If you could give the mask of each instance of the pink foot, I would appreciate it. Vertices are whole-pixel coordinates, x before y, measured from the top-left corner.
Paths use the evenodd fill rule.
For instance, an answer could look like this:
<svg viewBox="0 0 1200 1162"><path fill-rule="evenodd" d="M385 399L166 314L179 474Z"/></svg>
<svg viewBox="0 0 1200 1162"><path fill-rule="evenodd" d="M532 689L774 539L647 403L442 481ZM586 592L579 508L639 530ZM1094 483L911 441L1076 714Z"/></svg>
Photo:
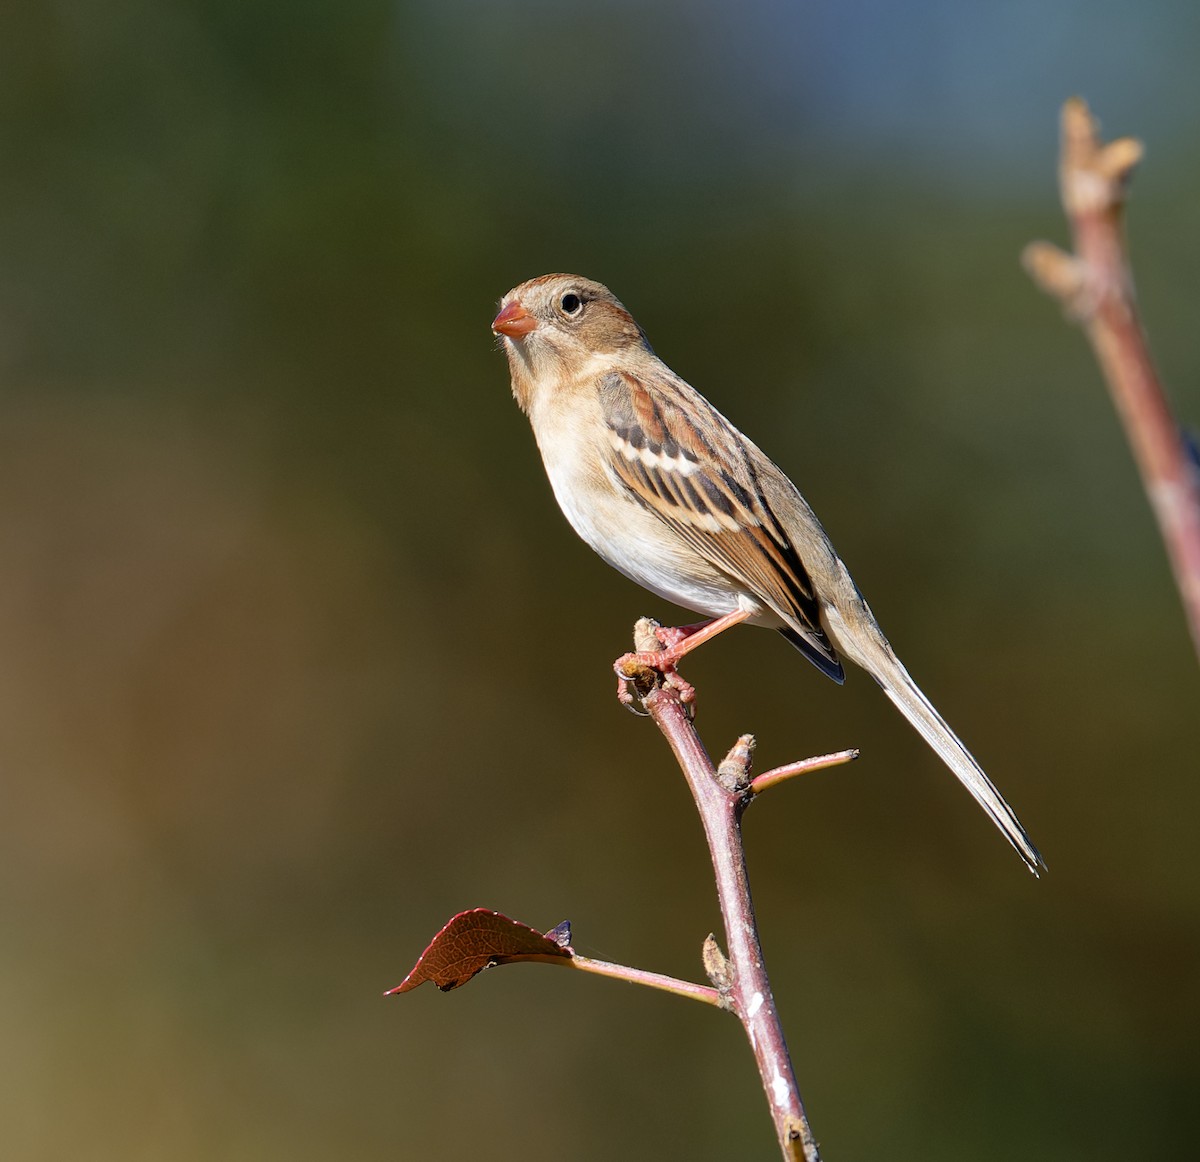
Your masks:
<svg viewBox="0 0 1200 1162"><path fill-rule="evenodd" d="M670 627L660 626L655 628L654 635L668 651L673 650L688 638L699 631L708 627L712 622L706 621L691 625L676 627ZM676 660L685 651L681 651Z"/></svg>
<svg viewBox="0 0 1200 1162"><path fill-rule="evenodd" d="M656 673L664 686L675 691L679 701L690 709L696 698L695 688L679 675L676 668L680 660L695 648L724 630L747 619L751 614L749 610L739 609L712 620L682 627L663 627L650 622L654 636L665 648L657 651L637 651L623 655L613 665L618 678L618 700L631 708L635 698L630 684L649 684ZM635 643L641 644L637 634L648 628L643 620L635 632Z"/></svg>
<svg viewBox="0 0 1200 1162"><path fill-rule="evenodd" d="M675 667L678 657L671 648L656 652L634 652L626 654L616 660L614 668L618 678L618 698L621 703L632 708L635 698L630 686L640 678L643 682L649 680L651 672L660 676L664 686L674 690L680 701L686 705L693 703L696 697L695 688L680 675Z"/></svg>

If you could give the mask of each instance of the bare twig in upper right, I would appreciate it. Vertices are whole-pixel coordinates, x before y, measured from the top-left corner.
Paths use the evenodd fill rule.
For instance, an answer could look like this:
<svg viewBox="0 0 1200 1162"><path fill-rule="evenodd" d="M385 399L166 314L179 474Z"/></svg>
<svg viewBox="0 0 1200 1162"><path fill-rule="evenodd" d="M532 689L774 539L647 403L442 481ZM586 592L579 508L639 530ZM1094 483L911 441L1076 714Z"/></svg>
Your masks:
<svg viewBox="0 0 1200 1162"><path fill-rule="evenodd" d="M1057 297L1086 330L1125 428L1168 553L1198 656L1200 652L1200 475L1157 376L1138 317L1122 224L1126 186L1143 150L1139 142L1129 137L1102 144L1097 123L1082 100L1075 98L1063 105L1060 168L1061 194L1073 237L1075 253L1071 255L1048 243L1038 241L1026 247L1022 257L1026 269L1044 290Z"/></svg>

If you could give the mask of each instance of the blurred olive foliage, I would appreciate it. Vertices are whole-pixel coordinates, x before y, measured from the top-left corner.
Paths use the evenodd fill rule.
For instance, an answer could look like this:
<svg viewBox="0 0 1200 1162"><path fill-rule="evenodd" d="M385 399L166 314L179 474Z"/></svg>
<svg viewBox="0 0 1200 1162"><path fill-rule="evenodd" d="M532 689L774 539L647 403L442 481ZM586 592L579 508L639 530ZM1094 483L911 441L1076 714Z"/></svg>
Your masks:
<svg viewBox="0 0 1200 1162"><path fill-rule="evenodd" d="M1016 266L1026 240L1063 234L1053 182L1059 101L1081 90L1113 131L1148 140L1130 223L1150 333L1182 414L1199 417L1196 7L1183 3L955 4L438 2L46 1L0 14L0 1138L6 1160L771 1158L765 1106L737 1024L683 1002L535 966L492 973L459 994L381 998L457 909L490 905L543 928L569 916L582 951L696 978L702 937L718 923L698 824L659 738L615 704L610 666L639 614L680 617L608 570L571 536L553 503L487 327L498 296L524 277L566 268L609 282L662 353L788 468L817 508L904 659L1017 807L1052 868L1038 884L865 677L836 689L771 634L737 630L688 663L712 750L753 729L764 765L853 744L861 762L774 793L749 816L746 835L768 953L812 1119L831 1159L1066 1159L1190 1157L1200 1064L1199 680L1163 555L1113 413L1083 343Z"/></svg>

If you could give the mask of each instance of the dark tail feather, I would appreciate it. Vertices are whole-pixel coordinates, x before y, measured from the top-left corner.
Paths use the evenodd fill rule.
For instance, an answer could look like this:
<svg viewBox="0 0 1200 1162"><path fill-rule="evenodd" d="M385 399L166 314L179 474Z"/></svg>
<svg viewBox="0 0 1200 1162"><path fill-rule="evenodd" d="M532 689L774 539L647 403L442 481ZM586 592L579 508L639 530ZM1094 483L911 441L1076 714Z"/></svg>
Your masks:
<svg viewBox="0 0 1200 1162"><path fill-rule="evenodd" d="M828 656L819 650L801 634L789 627L779 629L780 634L796 648L824 674L839 684L843 684L845 679L844 670L831 645Z"/></svg>

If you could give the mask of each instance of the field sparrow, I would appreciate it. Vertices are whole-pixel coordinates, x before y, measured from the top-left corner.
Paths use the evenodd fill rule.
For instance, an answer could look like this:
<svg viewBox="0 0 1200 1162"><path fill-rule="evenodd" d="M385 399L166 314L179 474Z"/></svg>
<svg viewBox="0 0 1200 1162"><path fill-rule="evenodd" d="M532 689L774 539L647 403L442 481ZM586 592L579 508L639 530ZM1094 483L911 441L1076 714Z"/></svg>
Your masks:
<svg viewBox="0 0 1200 1162"><path fill-rule="evenodd" d="M839 683L845 679L839 654L865 669L966 787L1035 874L1044 863L1012 810L901 664L811 508L783 472L697 392L669 369L653 352L638 324L606 286L577 276L556 274L527 281L506 294L492 325L507 355L515 400L529 417L555 497L574 530L608 563L658 596L716 619L704 626L662 636L668 648L657 657L660 668L672 669L683 653L742 620L776 629L824 673Z"/></svg>

